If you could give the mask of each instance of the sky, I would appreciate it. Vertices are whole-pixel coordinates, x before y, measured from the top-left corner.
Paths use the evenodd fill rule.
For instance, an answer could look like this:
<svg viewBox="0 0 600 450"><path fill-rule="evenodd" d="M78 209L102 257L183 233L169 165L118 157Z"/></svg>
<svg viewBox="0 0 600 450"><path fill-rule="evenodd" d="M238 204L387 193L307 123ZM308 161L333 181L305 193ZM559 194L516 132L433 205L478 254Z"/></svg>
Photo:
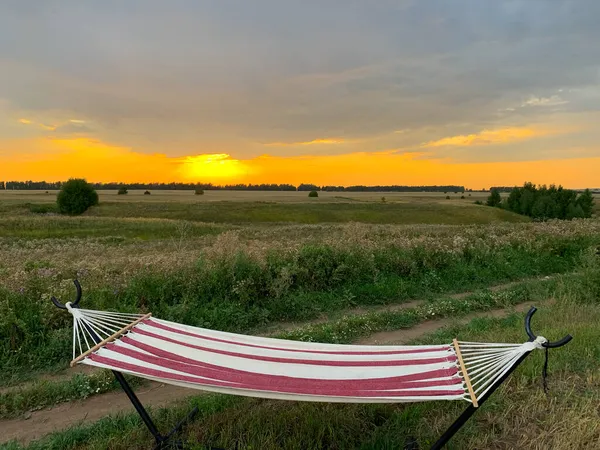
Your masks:
<svg viewBox="0 0 600 450"><path fill-rule="evenodd" d="M414 185L457 184L476 189L497 185L514 185L529 181L578 188L600 186L600 3L596 0L379 0L375 1L339 0L126 0L8 0L0 3L0 180L59 180L82 176L91 181L253 183L313 183L321 185L386 184Z"/></svg>

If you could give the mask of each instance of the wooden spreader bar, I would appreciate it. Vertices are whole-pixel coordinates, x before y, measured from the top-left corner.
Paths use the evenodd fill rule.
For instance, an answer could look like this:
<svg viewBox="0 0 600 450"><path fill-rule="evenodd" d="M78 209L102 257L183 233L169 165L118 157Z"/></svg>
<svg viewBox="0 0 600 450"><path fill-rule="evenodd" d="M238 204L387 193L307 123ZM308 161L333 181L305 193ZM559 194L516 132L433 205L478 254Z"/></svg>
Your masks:
<svg viewBox="0 0 600 450"><path fill-rule="evenodd" d="M453 339L453 345L455 349L456 353L461 369L461 371L469 392L473 406L476 408L478 407L478 402L469 377L466 368L460 349L459 344L457 339Z"/></svg>
<svg viewBox="0 0 600 450"><path fill-rule="evenodd" d="M103 340L79 356L70 363L70 366L73 367L80 361L84 359L92 353L96 351L105 345L117 339L126 333L139 323L151 317L152 313L149 313L131 323L107 338Z"/></svg>

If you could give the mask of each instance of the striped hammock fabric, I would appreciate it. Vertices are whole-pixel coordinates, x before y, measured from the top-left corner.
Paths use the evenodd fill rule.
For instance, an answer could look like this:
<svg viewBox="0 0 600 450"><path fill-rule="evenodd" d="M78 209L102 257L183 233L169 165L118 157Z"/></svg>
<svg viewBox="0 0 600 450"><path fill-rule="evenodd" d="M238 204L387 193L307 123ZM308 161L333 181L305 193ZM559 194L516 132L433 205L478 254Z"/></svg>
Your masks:
<svg viewBox="0 0 600 450"><path fill-rule="evenodd" d="M377 346L321 344L233 334L189 326L141 315L106 312L74 308L66 307L74 317L72 365L79 363L113 370L169 384L215 392L255 397L293 400L356 403L389 403L437 400L466 400L477 406L477 400L526 353L546 342L544 338L522 344L499 344L460 342L437 345L409 346Z"/></svg>

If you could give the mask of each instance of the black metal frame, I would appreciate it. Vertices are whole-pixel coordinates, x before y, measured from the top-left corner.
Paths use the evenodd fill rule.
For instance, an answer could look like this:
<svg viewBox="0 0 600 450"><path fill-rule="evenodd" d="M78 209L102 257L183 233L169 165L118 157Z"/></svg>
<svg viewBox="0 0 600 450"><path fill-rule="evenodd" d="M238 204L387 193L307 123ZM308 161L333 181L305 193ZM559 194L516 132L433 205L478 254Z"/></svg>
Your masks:
<svg viewBox="0 0 600 450"><path fill-rule="evenodd" d="M431 450L438 450L443 448L449 441L462 427L478 409L471 404L466 409L459 417L446 431L431 448ZM523 354L509 370L491 386L491 387L478 401L479 408L511 374L529 355L532 352L530 351ZM531 320L538 308L532 306L525 317L525 329L531 343L538 337L531 331ZM552 342L547 342L541 345L546 349L553 348L557 348L565 345L573 339L570 333L558 341Z"/></svg>
<svg viewBox="0 0 600 450"><path fill-rule="evenodd" d="M156 443L155 450L161 450L169 448L184 448L181 441L170 441L198 412L198 408L194 408L189 414L166 435L162 435L124 377L122 373L113 370L112 372L138 413L148 429L155 439ZM430 449L438 450L443 448L449 441L464 425L478 409L471 404L466 409ZM478 401L479 408L525 359L532 351L523 354L511 368L499 379L489 389ZM525 329L531 343L538 337L531 331L531 320L538 308L532 306L525 318ZM546 349L562 347L572 340L570 333L558 341L542 343L542 346ZM69 305L73 308L78 308L82 295L81 287L78 281L74 280L77 291L77 299ZM103 341L91 328L84 324L96 343ZM419 450L415 441L406 443L405 450ZM53 296L51 299L55 306L61 309L68 309Z"/></svg>
<svg viewBox="0 0 600 450"><path fill-rule="evenodd" d="M188 422L192 420L199 410L195 408L184 418L166 435L162 435L146 410L121 372L111 370L116 379L131 402L144 423L154 438L156 443L154 450L164 450L170 448L183 449L183 443L179 441L173 441L171 440ZM73 308L79 308L79 303L82 296L82 290L79 283L76 279L74 282L77 290L77 299L69 305ZM85 324L84 325L95 342L99 344L102 340L92 328ZM67 307L61 303L53 296L51 299L55 306L61 309L67 309Z"/></svg>

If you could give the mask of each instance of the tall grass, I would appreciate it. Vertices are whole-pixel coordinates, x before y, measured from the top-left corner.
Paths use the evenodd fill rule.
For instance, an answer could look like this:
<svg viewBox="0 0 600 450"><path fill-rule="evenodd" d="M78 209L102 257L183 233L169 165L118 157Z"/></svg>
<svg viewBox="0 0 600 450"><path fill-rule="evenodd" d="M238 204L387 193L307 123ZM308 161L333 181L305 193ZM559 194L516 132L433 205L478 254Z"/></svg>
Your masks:
<svg viewBox="0 0 600 450"><path fill-rule="evenodd" d="M210 328L233 331L246 331L278 321L294 321L310 319L324 313L355 306L395 303L443 292L457 292L529 276L564 272L573 269L578 263L581 252L598 243L598 236L544 238L532 243L508 242L492 246L482 244L441 247L420 245L379 247L354 245L307 244L290 249L273 247L257 254L239 247L238 241L226 242L226 236L192 267L184 267L174 272L147 270L133 276L125 286L100 286L85 292L84 307L129 312L151 312L164 319ZM65 361L70 343L70 316L50 304L47 279L31 275L19 292L0 288L0 371L17 377L26 372L53 367ZM9 377L3 377L4 383L11 383Z"/></svg>

